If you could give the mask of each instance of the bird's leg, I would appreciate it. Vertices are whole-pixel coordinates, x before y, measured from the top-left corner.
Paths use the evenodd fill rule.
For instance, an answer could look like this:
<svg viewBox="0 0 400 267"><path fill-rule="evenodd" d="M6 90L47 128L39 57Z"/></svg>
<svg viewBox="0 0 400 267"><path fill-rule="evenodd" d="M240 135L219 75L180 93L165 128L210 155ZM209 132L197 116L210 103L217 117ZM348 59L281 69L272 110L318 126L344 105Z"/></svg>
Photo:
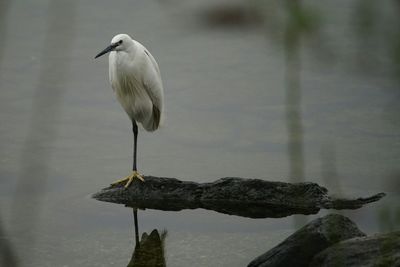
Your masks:
<svg viewBox="0 0 400 267"><path fill-rule="evenodd" d="M135 178L140 179L138 180L144 181L143 177L138 173L137 168L136 161L137 163L137 141L138 131L138 127L135 121L133 119L132 122L132 127L134 139L133 152L133 170L132 174L111 184L112 185L121 184L119 183L126 182L125 186L123 187L128 188Z"/></svg>
<svg viewBox="0 0 400 267"><path fill-rule="evenodd" d="M143 177L141 176L137 170L137 145L138 131L138 127L135 121L136 120L132 120L132 129L134 138L133 155L133 169L132 167L133 172L131 176L132 176L132 178L128 180L127 184L125 186L126 188L129 187L129 186L135 177L142 181L144 181Z"/></svg>
<svg viewBox="0 0 400 267"><path fill-rule="evenodd" d="M136 246L140 247L139 235L138 224L138 212L137 208L133 208L134 222L135 232L135 236Z"/></svg>
<svg viewBox="0 0 400 267"><path fill-rule="evenodd" d="M135 121L135 120L132 119L132 129L134 138L133 139L134 143L133 148L133 172L137 172L137 143L138 131L138 127Z"/></svg>

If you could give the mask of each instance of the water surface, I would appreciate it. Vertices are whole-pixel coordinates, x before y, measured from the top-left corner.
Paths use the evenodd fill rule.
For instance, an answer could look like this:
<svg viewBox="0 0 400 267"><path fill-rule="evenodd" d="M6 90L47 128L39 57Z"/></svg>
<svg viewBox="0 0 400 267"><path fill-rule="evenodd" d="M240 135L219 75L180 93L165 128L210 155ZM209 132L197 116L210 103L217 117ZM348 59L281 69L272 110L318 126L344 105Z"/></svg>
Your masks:
<svg viewBox="0 0 400 267"><path fill-rule="evenodd" d="M21 1L4 2L1 10L0 39L0 237L9 256L22 266L126 266L130 260L134 247L132 210L121 206L94 201L88 196L130 172L132 139L129 120L115 99L108 83L107 57L94 60L94 56L107 45L115 34L125 32L145 45L157 59L161 69L165 90L166 122L156 133L139 132L139 170L145 174L205 182L228 176L256 178L280 181L294 181L297 177L291 177L288 144L285 50L256 19L241 18L241 10L251 8L240 1L226 1L216 4L212 1L118 1L40 1L33 2ZM323 40L333 52L326 62L304 43L299 51L301 60L299 112L302 131L302 160L304 180L320 183L334 193L352 196L364 196L383 191L388 193L387 197L360 210L342 213L354 220L364 232L369 233L398 229L399 221L394 215L399 209L399 167L400 160L399 85L384 57L378 57L378 63L369 73L359 69L353 59L359 53L365 56L382 49L371 40L373 50L359 52L353 30L350 11L357 1L309 2L316 5L326 21L323 31L330 37ZM140 231L149 233L154 229L169 231L165 240L167 266L244 266L257 256L277 244L304 223L327 212L312 216L297 216L279 219L252 219L225 215L203 210L168 212L147 210L139 212ZM222 20L218 19L226 4L232 15Z"/></svg>

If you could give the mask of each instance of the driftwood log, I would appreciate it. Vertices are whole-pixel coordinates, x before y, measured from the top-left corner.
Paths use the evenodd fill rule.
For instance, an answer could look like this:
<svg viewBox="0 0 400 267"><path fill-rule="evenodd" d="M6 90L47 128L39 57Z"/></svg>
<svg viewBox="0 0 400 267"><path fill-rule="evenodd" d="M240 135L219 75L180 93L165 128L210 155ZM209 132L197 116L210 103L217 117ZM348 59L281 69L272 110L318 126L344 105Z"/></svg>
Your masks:
<svg viewBox="0 0 400 267"><path fill-rule="evenodd" d="M366 198L346 199L340 199L329 196L327 189L315 183L294 183L274 182L257 179L231 178L222 178L212 183L199 183L179 180L174 178L167 178L146 176L144 183L138 180L134 181L130 187L126 189L121 185L110 186L96 193L92 197L97 200L121 204L142 209L153 209L171 211L177 211L185 209L194 209L201 208L216 211L222 213L253 218L277 218L295 214L316 214L321 209L357 209L368 203L375 202L382 198L386 194L380 193Z"/></svg>

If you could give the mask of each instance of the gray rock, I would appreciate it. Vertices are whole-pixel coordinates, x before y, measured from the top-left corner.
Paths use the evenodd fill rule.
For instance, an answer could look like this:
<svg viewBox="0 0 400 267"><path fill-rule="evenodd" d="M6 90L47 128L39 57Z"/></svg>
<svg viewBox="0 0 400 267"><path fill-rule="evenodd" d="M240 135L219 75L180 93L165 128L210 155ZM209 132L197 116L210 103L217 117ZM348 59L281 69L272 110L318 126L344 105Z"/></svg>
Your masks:
<svg viewBox="0 0 400 267"><path fill-rule="evenodd" d="M263 267L272 266L276 267L281 266L283 267L292 266L300 267L309 265L315 255L332 245L340 241L355 237L365 236L349 218L336 214L331 214L321 218L319 218L314 220L290 236L281 243L267 252L258 257L248 264L249 267Z"/></svg>
<svg viewBox="0 0 400 267"><path fill-rule="evenodd" d="M391 267L400 266L400 231L390 233L358 238L342 241L328 248L315 256L311 264L312 267L326 266L326 267L330 266L363 267L379 267L377 266L386 267Z"/></svg>
<svg viewBox="0 0 400 267"><path fill-rule="evenodd" d="M338 199L328 196L328 190L315 183L294 183L274 182L257 179L231 178L223 178L211 183L198 183L169 178L146 176L144 183L138 180L134 181L130 187L126 189L121 186L110 186L91 196L97 200L122 204L137 208L146 209L144 208L173 211L201 208L228 214L254 218L283 217L294 214L316 214L321 208L330 209L354 209L359 208L368 203L377 201L386 194L382 193L367 198L349 199Z"/></svg>

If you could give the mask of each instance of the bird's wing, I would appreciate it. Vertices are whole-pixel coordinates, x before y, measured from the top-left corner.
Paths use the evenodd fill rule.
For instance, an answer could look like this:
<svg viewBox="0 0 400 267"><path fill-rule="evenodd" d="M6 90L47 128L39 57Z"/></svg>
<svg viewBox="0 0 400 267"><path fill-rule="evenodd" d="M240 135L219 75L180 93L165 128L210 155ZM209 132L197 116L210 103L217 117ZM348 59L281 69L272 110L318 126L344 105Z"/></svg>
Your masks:
<svg viewBox="0 0 400 267"><path fill-rule="evenodd" d="M159 125L162 118L163 106L163 87L160 73L158 65L153 56L144 47L144 55L146 59L146 67L144 72L143 81L143 85L152 102L153 106L153 111L154 121L155 125Z"/></svg>

